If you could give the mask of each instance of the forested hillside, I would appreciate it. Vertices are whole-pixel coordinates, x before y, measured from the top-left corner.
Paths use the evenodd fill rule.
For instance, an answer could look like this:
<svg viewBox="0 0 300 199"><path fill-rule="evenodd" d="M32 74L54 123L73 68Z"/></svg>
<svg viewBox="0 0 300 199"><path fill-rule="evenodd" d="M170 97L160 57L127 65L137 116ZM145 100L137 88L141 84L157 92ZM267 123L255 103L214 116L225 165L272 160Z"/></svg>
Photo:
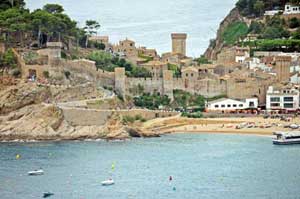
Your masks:
<svg viewBox="0 0 300 199"><path fill-rule="evenodd" d="M208 59L214 60L219 52L224 48L236 45L247 45L258 50L269 50L292 51L300 51L300 17L293 17L289 18L283 17L283 11L286 3L290 3L299 4L300 0L289 0L291 1L283 0L239 0L236 4L236 6L222 22L218 31L216 39L211 40L210 45L205 54ZM244 42L248 34L256 35L258 41ZM265 12L270 10L278 10L278 14L271 16L264 16Z"/></svg>

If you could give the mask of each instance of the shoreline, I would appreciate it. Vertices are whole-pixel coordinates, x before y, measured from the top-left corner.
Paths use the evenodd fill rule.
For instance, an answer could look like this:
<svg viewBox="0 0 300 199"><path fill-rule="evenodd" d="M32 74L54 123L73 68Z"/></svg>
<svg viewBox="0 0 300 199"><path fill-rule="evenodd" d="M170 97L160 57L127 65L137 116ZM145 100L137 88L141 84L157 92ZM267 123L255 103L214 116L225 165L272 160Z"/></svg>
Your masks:
<svg viewBox="0 0 300 199"><path fill-rule="evenodd" d="M3 143L45 143L50 142L54 143L59 142L121 142L130 141L133 139L140 139L145 138L143 139L152 138L158 138L156 137L143 137L139 138L131 137L132 138L120 139L113 139L99 138L75 139L77 138L69 139L64 138L60 139L56 138L38 139L2 139L0 140L0 144ZM264 132L252 131L254 132L240 131L235 131L205 130L201 130L193 131L189 130L184 132L180 131L167 132L160 134L159 138L160 137L161 137L174 134L208 134L206 135L213 134L236 135L253 136L272 137L273 134L268 132L268 133Z"/></svg>
<svg viewBox="0 0 300 199"><path fill-rule="evenodd" d="M197 130L199 131L192 131L182 132L178 131L170 133L171 134L217 134L234 135L248 135L259 136L268 137L272 137L273 133L260 132L256 131L251 132L243 131L223 131L209 130L205 130L201 131Z"/></svg>

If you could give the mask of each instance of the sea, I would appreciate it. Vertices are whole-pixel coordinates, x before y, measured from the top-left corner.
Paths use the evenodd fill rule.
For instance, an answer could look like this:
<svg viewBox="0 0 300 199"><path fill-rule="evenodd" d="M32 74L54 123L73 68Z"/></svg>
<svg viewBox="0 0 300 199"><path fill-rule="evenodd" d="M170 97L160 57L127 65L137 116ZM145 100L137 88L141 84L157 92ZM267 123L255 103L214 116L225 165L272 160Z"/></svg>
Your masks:
<svg viewBox="0 0 300 199"><path fill-rule="evenodd" d="M273 145L270 137L249 135L201 134L174 134L158 138L140 139L113 142L101 141L42 142L30 143L0 143L0 199L35 199L42 198L44 192L50 192L55 194L49 199L186 199L295 199L299 198L300 182L300 145L288 146L277 146ZM26 172L41 168L45 171L44 175L38 176L28 176ZM110 178L116 183L112 186L102 186L101 182Z"/></svg>
<svg viewBox="0 0 300 199"><path fill-rule="evenodd" d="M76 0L25 0L29 9L33 10L41 7L47 3L57 3L63 5L66 13L72 17L82 28L86 20L97 20L101 25L98 35L109 35L111 43L116 43L120 40L127 38L136 41L137 46L144 46L157 49L159 53L167 52L171 52L171 39L170 34L174 32L182 32L188 34L187 45L187 54L193 57L197 57L204 53L209 44L210 39L214 39L220 23L229 12L234 7L237 0L169 0Z"/></svg>

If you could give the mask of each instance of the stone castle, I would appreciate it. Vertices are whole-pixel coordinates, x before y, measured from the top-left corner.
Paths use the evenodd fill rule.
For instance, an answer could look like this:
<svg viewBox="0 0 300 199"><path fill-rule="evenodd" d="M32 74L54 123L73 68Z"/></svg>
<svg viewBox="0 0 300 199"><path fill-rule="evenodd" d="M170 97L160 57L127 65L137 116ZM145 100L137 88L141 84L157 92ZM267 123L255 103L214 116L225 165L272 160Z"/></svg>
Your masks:
<svg viewBox="0 0 300 199"><path fill-rule="evenodd" d="M25 62L19 52L16 52L22 72L24 78L29 78L33 76L37 79L42 79L46 72L52 77L65 72L63 71L71 71L87 79L96 83L100 86L110 87L115 90L117 94L125 98L125 96L135 96L137 88L143 88L143 92L152 93L156 92L167 96L173 100L173 90L181 90L196 94L202 95L208 98L218 96L226 96L230 98L242 99L252 97L257 97L260 103L265 103L265 99L267 88L276 80L273 76L262 73L250 71L235 64L229 64L222 65L217 63L200 65L194 62L192 58L186 56L186 43L187 35L180 33L171 34L172 42L172 52L166 53L159 57L154 49L136 48L133 41L127 39L112 47L115 53L120 53L128 60L134 59L136 62L138 59L138 55L142 53L147 53L147 56L152 57L153 61L146 62L139 60L137 66L146 68L153 73L151 78L137 78L127 77L124 68L115 68L115 72L108 72L96 69L95 62L87 60L66 60L61 58L61 44L58 42L48 43L48 48L39 50L37 53L45 58L44 62L36 64L29 64ZM168 70L168 64L175 64L180 67L181 73L181 77L175 77L172 70Z"/></svg>

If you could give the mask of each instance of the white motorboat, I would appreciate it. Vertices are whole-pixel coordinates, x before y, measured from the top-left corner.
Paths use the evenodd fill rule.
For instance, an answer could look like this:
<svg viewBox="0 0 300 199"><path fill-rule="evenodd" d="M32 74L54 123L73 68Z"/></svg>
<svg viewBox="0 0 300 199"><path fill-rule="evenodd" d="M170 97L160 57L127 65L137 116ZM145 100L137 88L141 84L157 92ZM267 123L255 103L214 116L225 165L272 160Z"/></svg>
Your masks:
<svg viewBox="0 0 300 199"><path fill-rule="evenodd" d="M300 144L300 132L293 131L291 132L274 132L274 135L277 137L273 139L273 144L278 145L283 145L296 144Z"/></svg>
<svg viewBox="0 0 300 199"><path fill-rule="evenodd" d="M29 170L28 175L34 176L39 175L43 175L44 173L45 172L41 169L38 170L30 171Z"/></svg>
<svg viewBox="0 0 300 199"><path fill-rule="evenodd" d="M109 186L114 184L114 181L111 179L104 181L101 182L102 186Z"/></svg>

